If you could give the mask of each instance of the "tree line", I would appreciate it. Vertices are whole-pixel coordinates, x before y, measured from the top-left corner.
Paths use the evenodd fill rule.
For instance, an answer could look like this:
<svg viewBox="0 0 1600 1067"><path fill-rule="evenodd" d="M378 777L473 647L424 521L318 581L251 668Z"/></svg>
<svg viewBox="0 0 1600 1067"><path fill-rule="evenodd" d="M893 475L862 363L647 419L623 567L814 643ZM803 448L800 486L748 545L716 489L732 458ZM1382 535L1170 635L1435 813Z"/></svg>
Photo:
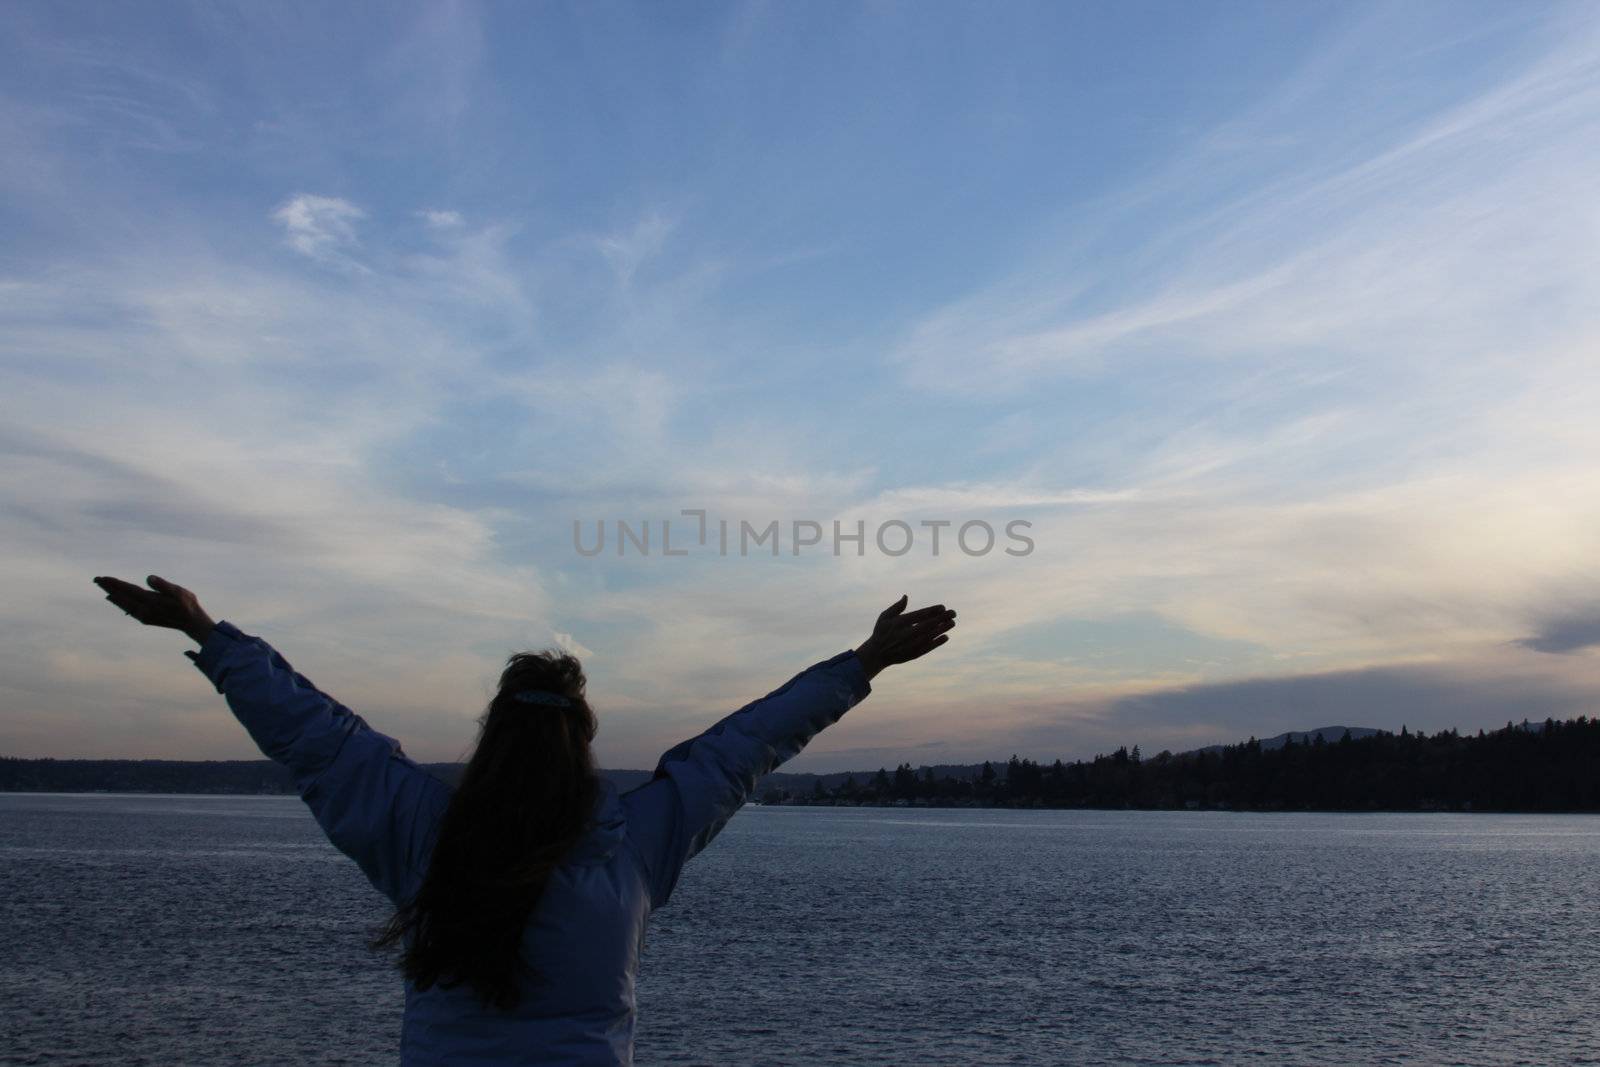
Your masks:
<svg viewBox="0 0 1600 1067"><path fill-rule="evenodd" d="M819 776L776 772L757 781L757 796L767 804L808 804L1178 809L1600 812L1600 719L1580 719L1515 725L1472 735L1402 731L1296 741L1292 736L1279 748L1255 740L1194 752L1144 757L1137 745L1087 760L1044 764L1013 755L1008 762L974 765L971 773L950 773L904 763L872 773ZM209 793L214 794L295 793L290 773L271 761L60 760L0 758L0 791ZM649 780L649 771L603 771L622 791ZM460 778L460 764L423 764L425 769L451 785Z"/></svg>
<svg viewBox="0 0 1600 1067"><path fill-rule="evenodd" d="M1359 738L1288 740L1279 748L1264 748L1258 740L1176 755L1167 750L1146 759L1137 745L1087 760L1043 764L1013 755L1006 764L987 763L970 779L935 775L931 768L914 769L908 762L829 787L818 778L809 789L768 789L761 801L779 804L910 804L931 806L1271 810L1505 811L1564 812L1600 811L1600 719L1515 725L1467 736L1453 729L1429 735L1421 731L1380 732Z"/></svg>

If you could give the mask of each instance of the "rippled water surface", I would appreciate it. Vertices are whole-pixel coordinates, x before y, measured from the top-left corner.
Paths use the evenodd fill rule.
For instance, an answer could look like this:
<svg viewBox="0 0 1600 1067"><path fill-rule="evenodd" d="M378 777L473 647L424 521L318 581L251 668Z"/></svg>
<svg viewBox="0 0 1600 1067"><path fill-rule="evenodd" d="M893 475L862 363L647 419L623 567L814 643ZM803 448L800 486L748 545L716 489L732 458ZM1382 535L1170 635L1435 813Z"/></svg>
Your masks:
<svg viewBox="0 0 1600 1067"><path fill-rule="evenodd" d="M1302 815L747 807L687 870L671 904L652 918L639 988L639 1064L1600 1063L1600 818L1584 816ZM395 1063L403 995L397 974L362 941L387 915L385 902L327 842L297 798L0 794L0 1063Z"/></svg>

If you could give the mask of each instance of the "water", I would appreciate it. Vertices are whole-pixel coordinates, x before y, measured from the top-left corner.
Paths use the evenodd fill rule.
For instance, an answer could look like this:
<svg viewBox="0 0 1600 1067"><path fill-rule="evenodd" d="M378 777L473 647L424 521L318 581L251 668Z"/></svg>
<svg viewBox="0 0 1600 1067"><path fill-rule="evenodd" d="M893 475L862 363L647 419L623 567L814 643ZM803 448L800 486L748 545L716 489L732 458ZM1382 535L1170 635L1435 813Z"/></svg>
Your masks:
<svg viewBox="0 0 1600 1067"><path fill-rule="evenodd" d="M748 807L686 871L671 905L652 918L639 986L638 1063L724 1064L1414 1064L1600 1063L1595 997L1600 991L1600 816L1285 815ZM362 939L388 916L384 901L329 844L297 798L0 794L0 1063L395 1063L402 989L386 958L366 953Z"/></svg>

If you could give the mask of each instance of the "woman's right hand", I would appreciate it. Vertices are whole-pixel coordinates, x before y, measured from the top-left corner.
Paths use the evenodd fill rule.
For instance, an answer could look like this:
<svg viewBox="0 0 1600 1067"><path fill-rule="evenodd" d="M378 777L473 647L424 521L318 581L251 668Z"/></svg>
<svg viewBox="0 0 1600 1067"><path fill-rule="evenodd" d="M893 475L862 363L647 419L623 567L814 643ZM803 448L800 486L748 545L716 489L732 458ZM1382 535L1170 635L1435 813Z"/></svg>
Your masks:
<svg viewBox="0 0 1600 1067"><path fill-rule="evenodd" d="M956 612L940 604L905 613L908 597L904 595L878 617L872 634L855 651L869 679L888 666L916 659L948 641L948 631L954 627Z"/></svg>

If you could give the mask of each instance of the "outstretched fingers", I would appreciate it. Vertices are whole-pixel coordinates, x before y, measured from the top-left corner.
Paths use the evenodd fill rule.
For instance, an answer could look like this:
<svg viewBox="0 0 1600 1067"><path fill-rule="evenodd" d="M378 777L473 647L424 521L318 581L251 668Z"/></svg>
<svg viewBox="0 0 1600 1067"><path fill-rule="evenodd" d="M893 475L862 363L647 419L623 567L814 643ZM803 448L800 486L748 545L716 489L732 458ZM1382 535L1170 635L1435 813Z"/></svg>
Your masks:
<svg viewBox="0 0 1600 1067"><path fill-rule="evenodd" d="M106 599L137 621L150 626L185 629L206 619L197 599L191 591L152 574L147 580L151 590L110 576L97 576L92 580L106 595Z"/></svg>
<svg viewBox="0 0 1600 1067"><path fill-rule="evenodd" d="M919 637L949 629L954 625L956 614L953 609L947 610L941 606L935 609L925 609L914 617L908 617L898 627L898 632L905 635L915 635Z"/></svg>
<svg viewBox="0 0 1600 1067"><path fill-rule="evenodd" d="M155 595L131 583L111 577L97 577L93 580L106 594L106 598L118 607L131 613L131 609L144 606L147 600Z"/></svg>
<svg viewBox="0 0 1600 1067"><path fill-rule="evenodd" d="M915 619L908 617L888 637L888 652L891 662L905 662L919 657L948 641L948 632L955 627L956 612L938 605L914 613Z"/></svg>
<svg viewBox="0 0 1600 1067"><path fill-rule="evenodd" d="M912 638L920 645L931 647L931 642L937 638L944 637L956 624L953 612L917 626Z"/></svg>
<svg viewBox="0 0 1600 1067"><path fill-rule="evenodd" d="M926 639L918 641L907 646L897 658L898 662L909 662L927 654L936 648L948 642L949 638L948 634L941 634L930 640Z"/></svg>
<svg viewBox="0 0 1600 1067"><path fill-rule="evenodd" d="M871 634L855 651L868 678L872 678L888 666L913 660L948 642L948 633L955 625L956 612L940 603L906 613L908 595L903 595L879 616Z"/></svg>

